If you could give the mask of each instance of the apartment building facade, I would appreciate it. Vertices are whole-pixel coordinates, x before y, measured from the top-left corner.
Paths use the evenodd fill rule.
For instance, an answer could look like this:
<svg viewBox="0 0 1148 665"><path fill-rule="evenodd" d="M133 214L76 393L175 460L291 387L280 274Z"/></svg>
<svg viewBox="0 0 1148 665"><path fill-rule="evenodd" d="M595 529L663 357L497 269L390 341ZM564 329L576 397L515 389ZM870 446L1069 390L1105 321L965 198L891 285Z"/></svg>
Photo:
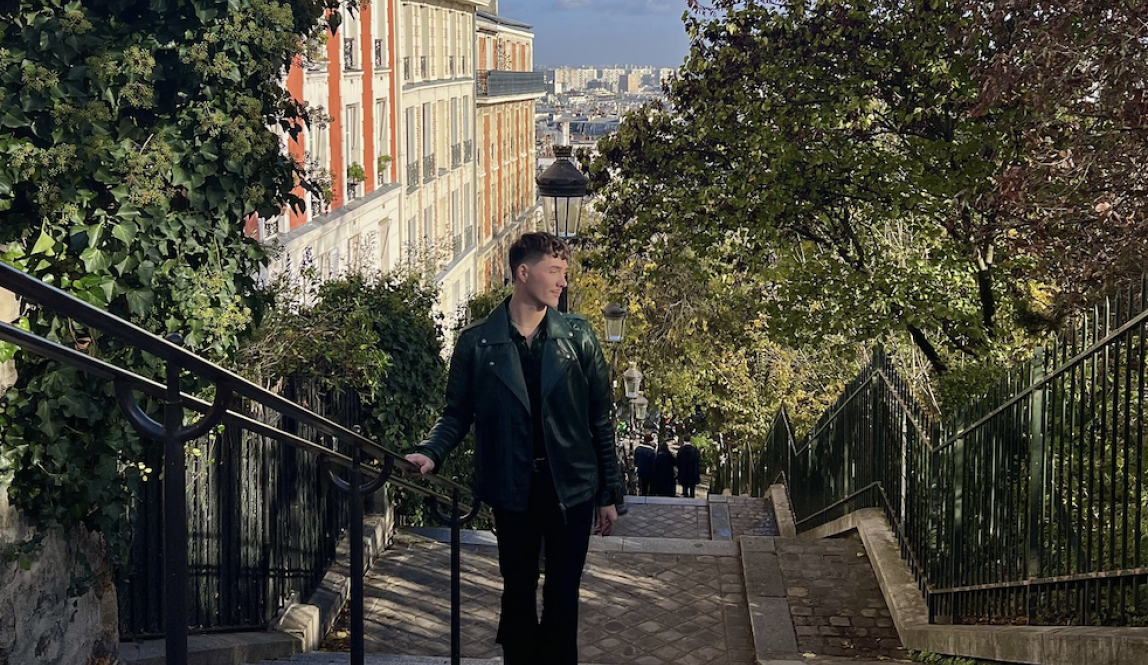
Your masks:
<svg viewBox="0 0 1148 665"><path fill-rule="evenodd" d="M396 135L396 0L375 0L362 4L357 11L343 9L342 21L335 34L324 33L325 40L310 44L290 70L286 83L290 95L307 103L311 121L296 140L286 139L286 150L304 166L309 180L324 190L317 193L298 188L295 193L306 202L302 210L289 210L275 219L261 221L257 232L261 240L279 245L283 249L270 270L295 275L310 271L321 281L347 270L389 270L399 262L400 246L396 222L400 219L402 192L394 162Z"/></svg>
<svg viewBox="0 0 1148 665"><path fill-rule="evenodd" d="M327 279L347 270L414 270L440 287L439 308L448 324L460 316L469 297L506 279L505 255L512 238L534 226L536 206L534 102L546 92L542 74L532 72L533 35L529 26L497 16L497 2L480 0L372 0L354 12L344 9L339 31L310 46L289 73L286 84L292 95L308 104L312 121L296 140L285 139L285 149L304 165L310 181L322 184L322 194L296 189L306 206L258 223L258 236L283 248L272 270L296 275L309 270L317 279Z"/></svg>
<svg viewBox="0 0 1148 665"><path fill-rule="evenodd" d="M479 248L477 257L481 290L501 286L510 276L506 263L509 246L523 232L534 229L539 215L535 179L536 148L535 101L545 95L546 85L543 72L533 72L533 34L530 26L506 18L489 11L478 11L477 16L477 127L480 149L477 161Z"/></svg>

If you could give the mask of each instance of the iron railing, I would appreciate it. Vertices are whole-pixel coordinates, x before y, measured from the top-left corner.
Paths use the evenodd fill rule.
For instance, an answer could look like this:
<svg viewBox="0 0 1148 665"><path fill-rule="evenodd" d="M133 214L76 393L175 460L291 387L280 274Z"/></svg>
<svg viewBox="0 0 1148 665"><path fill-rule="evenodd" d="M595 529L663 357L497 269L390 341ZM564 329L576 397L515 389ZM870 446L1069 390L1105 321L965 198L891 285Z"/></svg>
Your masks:
<svg viewBox="0 0 1148 665"><path fill-rule="evenodd" d="M451 147L451 169L458 168L462 163L462 144L453 144Z"/></svg>
<svg viewBox="0 0 1148 665"><path fill-rule="evenodd" d="M406 166L407 182L407 186L408 192L415 190L420 186L420 165L416 158L416 161L409 162Z"/></svg>
<svg viewBox="0 0 1148 665"><path fill-rule="evenodd" d="M351 71L359 69L356 56L356 38L344 38L343 50L345 70Z"/></svg>
<svg viewBox="0 0 1148 665"><path fill-rule="evenodd" d="M1145 380L1148 314L1145 283L1089 313L980 399L963 407L945 436L939 422L919 403L881 350L799 445L782 444L780 437L771 442L764 474L786 477L799 530L808 530L863 507L883 508L927 599L933 622L1057 625L1143 625L1148 619L1148 516L1146 510Z"/></svg>
<svg viewBox="0 0 1148 665"><path fill-rule="evenodd" d="M201 454L188 458L189 593L188 624L201 630L222 629L265 628L294 592L304 599L315 590L335 556L337 543L350 516L346 499L328 491L331 485L321 470L318 458L239 427L226 427L216 435L205 437L194 444ZM163 595L163 483L155 473L142 483L132 509L132 535L129 572L118 581L121 638L136 639L162 634L167 615ZM362 420L357 395L322 391L311 382L288 381L285 395L294 402L308 404L314 411L346 426ZM252 415L262 423L308 439L315 438L308 428L276 414ZM149 467L160 468L159 448L150 447Z"/></svg>
<svg viewBox="0 0 1148 665"><path fill-rule="evenodd" d="M463 144L463 161L467 163L471 162L473 157L473 139L467 139Z"/></svg>
<svg viewBox="0 0 1148 665"><path fill-rule="evenodd" d="M424 155L422 162L423 178L424 183L428 183L434 180L437 175L436 168L436 161L434 153L430 154Z"/></svg>
<svg viewBox="0 0 1148 665"><path fill-rule="evenodd" d="M419 56L419 66L420 78L424 79L428 79L428 60L427 56Z"/></svg>
<svg viewBox="0 0 1148 665"><path fill-rule="evenodd" d="M384 67L384 41L381 39L375 39L373 45L374 65L376 69L380 69Z"/></svg>
<svg viewBox="0 0 1148 665"><path fill-rule="evenodd" d="M411 60L410 56L406 56L402 58L402 65L403 81L407 82L411 81L412 77L412 73Z"/></svg>
<svg viewBox="0 0 1148 665"><path fill-rule="evenodd" d="M476 72L477 95L481 97L489 97L534 94L544 94L546 90L544 72L528 72L493 70Z"/></svg>
<svg viewBox="0 0 1148 665"><path fill-rule="evenodd" d="M364 559L363 518L365 497L381 489L386 482L429 499L432 514L452 527L452 664L460 664L459 528L478 514L478 501L468 507L460 503L460 494L469 491L452 481L431 476L430 483L448 494L449 498L405 478L415 470L401 455L351 429L211 363L182 348L178 334L163 339L0 262L0 287L13 293L24 302L68 316L73 321L165 362L165 381L158 382L108 362L0 321L0 340L114 383L117 406L142 436L162 443L163 492L162 539L164 585L160 601L166 608L164 627L166 662L170 665L188 664L189 601L189 532L185 443L204 436L221 423L244 430L311 455L315 466L327 469L329 483L349 495L351 664L362 665L364 658ZM231 407L237 396L250 406L292 421L305 430L293 430L262 421ZM215 386L212 404L181 391L182 381L190 376ZM162 421L157 421L139 405L136 392L162 403ZM188 409L204 415L195 424L184 424ZM452 506L448 515L439 508L444 499ZM245 510L261 510L265 506L249 505ZM346 470L346 480L335 469Z"/></svg>

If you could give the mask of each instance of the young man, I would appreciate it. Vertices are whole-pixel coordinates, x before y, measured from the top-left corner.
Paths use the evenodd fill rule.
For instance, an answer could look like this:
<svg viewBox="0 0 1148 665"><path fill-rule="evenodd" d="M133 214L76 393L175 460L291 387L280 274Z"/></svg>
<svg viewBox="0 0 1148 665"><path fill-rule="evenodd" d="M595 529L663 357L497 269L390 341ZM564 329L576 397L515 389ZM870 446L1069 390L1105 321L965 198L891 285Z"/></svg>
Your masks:
<svg viewBox="0 0 1148 665"><path fill-rule="evenodd" d="M519 238L508 252L515 291L489 317L462 330L450 363L445 406L429 437L406 458L424 474L436 469L475 424L476 439L475 488L478 498L493 508L497 531L500 570L504 585L497 642L503 646L506 665L577 665L577 622L579 587L593 522L605 536L617 519L618 467L610 416L611 400L607 365L598 342L585 317L560 313L555 309L565 284L570 250L562 240L548 233L528 233ZM543 538L547 546L542 618L539 623L535 600L539 574L539 556Z"/></svg>

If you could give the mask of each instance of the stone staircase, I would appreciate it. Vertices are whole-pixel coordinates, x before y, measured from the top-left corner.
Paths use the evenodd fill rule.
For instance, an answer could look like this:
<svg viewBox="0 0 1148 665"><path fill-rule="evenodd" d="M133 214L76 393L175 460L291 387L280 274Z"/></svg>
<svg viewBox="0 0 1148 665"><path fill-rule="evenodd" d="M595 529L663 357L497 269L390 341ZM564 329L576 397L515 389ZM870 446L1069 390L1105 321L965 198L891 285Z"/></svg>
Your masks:
<svg viewBox="0 0 1148 665"><path fill-rule="evenodd" d="M771 500L714 496L707 499L635 498L614 536L593 538L584 577L579 640L582 662L603 665L766 665L887 663L905 656L860 538L781 538ZM401 532L394 548L381 555L367 576L366 643L368 665L436 665L449 663L449 548L446 529L420 529ZM472 665L502 662L494 637L498 617L499 582L495 541L489 532L464 531L462 565L462 662ZM318 652L293 655L287 662L314 665L349 664L349 653ZM191 663L241 663L245 660L195 660ZM345 641L328 639L325 648L345 648Z"/></svg>

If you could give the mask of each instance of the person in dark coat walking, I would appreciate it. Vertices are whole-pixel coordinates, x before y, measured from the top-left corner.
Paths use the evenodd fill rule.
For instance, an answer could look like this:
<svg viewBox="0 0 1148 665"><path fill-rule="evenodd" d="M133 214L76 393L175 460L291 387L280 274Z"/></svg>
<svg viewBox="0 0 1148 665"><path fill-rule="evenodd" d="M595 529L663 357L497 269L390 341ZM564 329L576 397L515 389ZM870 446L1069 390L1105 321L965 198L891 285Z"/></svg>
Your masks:
<svg viewBox="0 0 1148 665"><path fill-rule="evenodd" d="M687 441L678 451L677 457L678 481L682 487L682 493L684 497L694 498L696 485L700 482L700 457L698 449Z"/></svg>
<svg viewBox="0 0 1148 665"><path fill-rule="evenodd" d="M649 496L651 495L656 455L655 449L650 445L652 441L652 437L648 434L643 444L638 445L634 451L634 463L636 467L639 480L639 488L641 496Z"/></svg>
<svg viewBox="0 0 1148 665"><path fill-rule="evenodd" d="M658 496L672 497L676 495L676 489L674 473L675 459L666 442L661 442L658 447L655 462L653 485L653 495Z"/></svg>

